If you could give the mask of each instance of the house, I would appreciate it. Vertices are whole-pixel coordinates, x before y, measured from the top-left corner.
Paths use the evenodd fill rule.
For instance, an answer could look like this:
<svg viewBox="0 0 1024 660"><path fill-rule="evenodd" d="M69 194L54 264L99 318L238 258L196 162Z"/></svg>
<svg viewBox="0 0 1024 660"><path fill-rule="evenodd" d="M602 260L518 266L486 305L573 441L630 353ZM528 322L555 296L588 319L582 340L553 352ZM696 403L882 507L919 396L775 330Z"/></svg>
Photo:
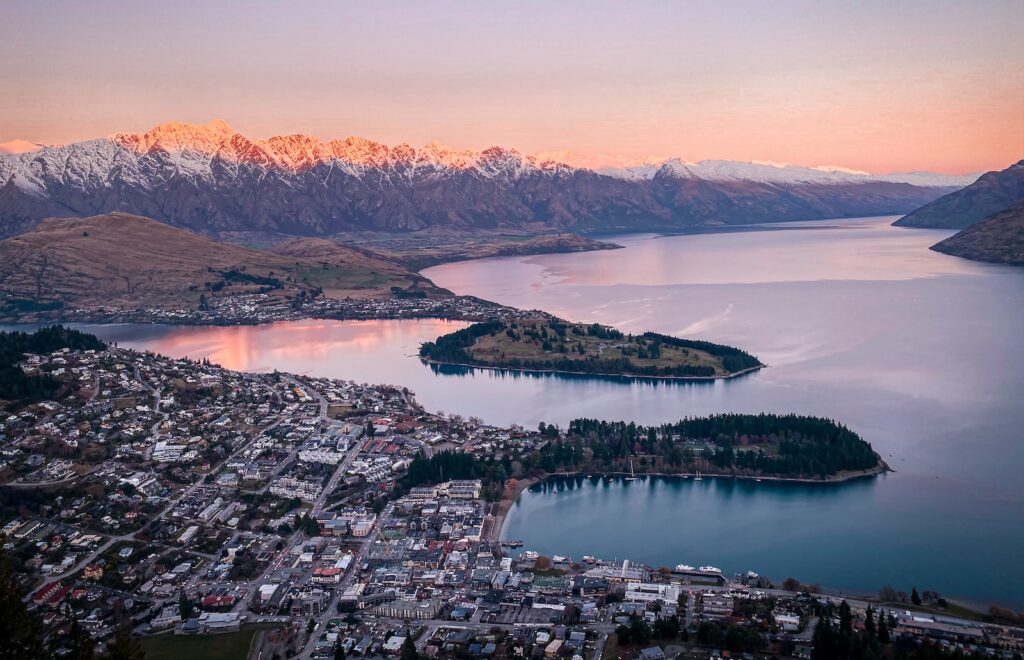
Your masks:
<svg viewBox="0 0 1024 660"><path fill-rule="evenodd" d="M98 580L102 578L103 574L103 568L95 564L87 564L83 571L83 578L89 580Z"/></svg>
<svg viewBox="0 0 1024 660"><path fill-rule="evenodd" d="M402 645L403 645L407 637L395 635L389 638L384 644L383 649L386 653L397 655L401 652Z"/></svg>
<svg viewBox="0 0 1024 660"><path fill-rule="evenodd" d="M645 649L641 649L639 656L640 660L664 660L666 657L662 649L656 645Z"/></svg>

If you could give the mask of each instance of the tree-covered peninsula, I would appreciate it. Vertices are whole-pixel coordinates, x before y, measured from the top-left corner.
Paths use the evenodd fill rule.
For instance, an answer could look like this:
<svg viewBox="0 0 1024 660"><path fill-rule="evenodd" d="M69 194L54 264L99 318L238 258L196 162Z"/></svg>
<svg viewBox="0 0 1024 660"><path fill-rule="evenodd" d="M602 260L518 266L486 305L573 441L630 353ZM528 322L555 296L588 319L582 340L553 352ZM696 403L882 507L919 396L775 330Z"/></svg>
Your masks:
<svg viewBox="0 0 1024 660"><path fill-rule="evenodd" d="M452 479L482 479L486 498L495 499L502 495L513 498L519 493L506 491L510 479L527 484L552 475L696 475L812 481L839 481L881 473L889 469L878 454L857 433L831 420L816 416L762 414L726 414L684 419L677 422L651 426L577 418L563 429L542 422L539 431L546 441L535 450L508 452L499 457L481 458L468 454L445 451L414 457L399 484L405 489Z"/></svg>
<svg viewBox="0 0 1024 660"><path fill-rule="evenodd" d="M534 319L494 320L475 324L421 345L419 357L430 362L527 371L662 378L695 379L726 378L763 367L757 358L737 348L698 340L683 339L651 332L633 336L600 324L573 323L550 317L539 317Z"/></svg>
<svg viewBox="0 0 1024 660"><path fill-rule="evenodd" d="M723 414L697 418L687 418L674 423L651 426L586 419L573 419L564 433L545 429L552 438L532 459L538 469L548 473L567 472L622 472L673 474L716 474L734 476L818 480L832 480L883 472L887 467L872 447L855 432L829 419L809 416L762 414Z"/></svg>

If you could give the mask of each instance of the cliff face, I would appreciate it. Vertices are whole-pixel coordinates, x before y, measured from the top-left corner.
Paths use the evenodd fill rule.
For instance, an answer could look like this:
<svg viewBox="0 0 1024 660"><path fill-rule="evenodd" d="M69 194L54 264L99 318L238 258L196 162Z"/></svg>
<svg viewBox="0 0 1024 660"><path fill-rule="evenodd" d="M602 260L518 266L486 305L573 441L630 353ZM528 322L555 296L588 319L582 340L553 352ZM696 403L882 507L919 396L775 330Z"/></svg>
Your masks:
<svg viewBox="0 0 1024 660"><path fill-rule="evenodd" d="M943 253L978 261L1019 265L1024 265L1024 200L1010 207L992 215L933 246L932 249Z"/></svg>
<svg viewBox="0 0 1024 660"><path fill-rule="evenodd" d="M171 225L214 236L244 232L282 235L321 236L360 230L408 232L431 228L602 231L672 230L700 224L733 224L902 213L929 202L952 190L953 179L928 179L928 186L860 173L718 161L686 164L674 160L656 168L624 170L613 175L497 147L481 151L455 150L436 145L415 149L406 145L388 146L357 138L324 142L299 134L252 141L220 121L203 126L168 124L139 135L122 135L19 154L0 154L0 236L13 236L52 216L88 216L120 211L150 217Z"/></svg>
<svg viewBox="0 0 1024 660"><path fill-rule="evenodd" d="M985 173L974 183L940 198L903 217L894 224L900 226L930 228L963 228L968 227L1024 199L1024 159L1001 171Z"/></svg>

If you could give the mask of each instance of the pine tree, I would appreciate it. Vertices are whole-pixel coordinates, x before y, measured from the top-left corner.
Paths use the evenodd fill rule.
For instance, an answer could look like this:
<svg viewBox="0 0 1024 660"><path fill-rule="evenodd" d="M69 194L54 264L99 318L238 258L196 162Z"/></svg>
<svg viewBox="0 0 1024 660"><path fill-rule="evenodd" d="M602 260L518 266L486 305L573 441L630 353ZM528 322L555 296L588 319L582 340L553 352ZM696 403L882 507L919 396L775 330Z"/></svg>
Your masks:
<svg viewBox="0 0 1024 660"><path fill-rule="evenodd" d="M407 631L407 635L401 647L401 660L418 660L419 656L414 641Z"/></svg>
<svg viewBox="0 0 1024 660"><path fill-rule="evenodd" d="M125 619L118 625L112 638L108 645L106 653L102 656L103 660L144 660L145 654L137 640L133 637L131 627Z"/></svg>
<svg viewBox="0 0 1024 660"><path fill-rule="evenodd" d="M876 628L874 616L874 611L873 607L869 604L867 609L865 621L865 632L872 636L876 636Z"/></svg>
<svg viewBox="0 0 1024 660"><path fill-rule="evenodd" d="M15 660L27 660L50 659L52 655L45 645L41 621L29 612L22 600L23 594L15 578L15 572L6 553L0 553L0 624L0 658Z"/></svg>
<svg viewBox="0 0 1024 660"><path fill-rule="evenodd" d="M184 590L182 590L179 596L179 611L182 621L191 618L194 609L194 605L187 597Z"/></svg>
<svg viewBox="0 0 1024 660"><path fill-rule="evenodd" d="M346 660L346 654L344 646L341 642L341 640L339 640L336 646L334 656L334 660Z"/></svg>
<svg viewBox="0 0 1024 660"><path fill-rule="evenodd" d="M70 652L64 656L64 660L93 660L95 652L95 642L87 632L81 627L75 618L72 623L68 633L67 646Z"/></svg>
<svg viewBox="0 0 1024 660"><path fill-rule="evenodd" d="M878 629L878 639L883 644L888 644L890 641L890 636L886 617L884 613L879 616Z"/></svg>
<svg viewBox="0 0 1024 660"><path fill-rule="evenodd" d="M919 606L922 604L921 598L915 586L912 590L911 600L914 605Z"/></svg>
<svg viewBox="0 0 1024 660"><path fill-rule="evenodd" d="M840 634L847 637L852 636L852 613L849 605L844 599L840 605L839 614L840 612Z"/></svg>

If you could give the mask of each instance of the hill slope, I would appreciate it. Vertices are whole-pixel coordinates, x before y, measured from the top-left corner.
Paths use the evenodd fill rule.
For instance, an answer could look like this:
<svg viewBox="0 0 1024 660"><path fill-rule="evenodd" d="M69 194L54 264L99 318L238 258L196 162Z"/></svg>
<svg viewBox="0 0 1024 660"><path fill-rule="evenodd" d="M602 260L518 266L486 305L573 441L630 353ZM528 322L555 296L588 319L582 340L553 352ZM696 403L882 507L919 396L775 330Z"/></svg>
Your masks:
<svg viewBox="0 0 1024 660"><path fill-rule="evenodd" d="M974 183L962 189L946 195L918 209L898 220L893 224L900 226L930 228L962 228L967 227L1024 199L1024 159L1001 171L990 172L983 175Z"/></svg>
<svg viewBox="0 0 1024 660"><path fill-rule="evenodd" d="M202 300L240 293L265 292L276 296L317 295L320 288L337 296L369 297L390 295L392 286L416 288L443 295L447 293L388 259L348 248L317 246L318 251L302 245L282 246L287 254L276 254L226 244L146 218L120 213L84 218L50 218L25 234L0 242L0 297L8 314L43 309L47 306L135 308L196 308Z"/></svg>
<svg viewBox="0 0 1024 660"><path fill-rule="evenodd" d="M978 261L1009 264L1024 265L1024 200L965 229L933 246L932 249L943 253Z"/></svg>
<svg viewBox="0 0 1024 660"><path fill-rule="evenodd" d="M269 251L279 256L293 258L321 265L321 270L310 272L307 279L313 285L322 287L327 297L343 297L359 290L384 290L394 286L409 292L423 292L429 295L452 295L448 291L437 287L428 279L414 272L395 259L366 250L320 238L303 237L288 240L272 246Z"/></svg>
<svg viewBox="0 0 1024 660"><path fill-rule="evenodd" d="M579 231L672 230L700 224L733 224L905 213L961 186L962 178L915 175L893 178L838 171L729 162L688 163L674 159L638 172L631 170L612 175L496 146L481 151L457 150L434 144L417 149L404 144L392 147L356 137L325 142L301 134L253 140L216 121L204 126L168 123L141 134L125 134L20 154L0 154L0 236L16 235L49 216L87 216L122 210L216 237L248 232L268 236L329 236L356 231L411 232L431 228L474 230Z"/></svg>

